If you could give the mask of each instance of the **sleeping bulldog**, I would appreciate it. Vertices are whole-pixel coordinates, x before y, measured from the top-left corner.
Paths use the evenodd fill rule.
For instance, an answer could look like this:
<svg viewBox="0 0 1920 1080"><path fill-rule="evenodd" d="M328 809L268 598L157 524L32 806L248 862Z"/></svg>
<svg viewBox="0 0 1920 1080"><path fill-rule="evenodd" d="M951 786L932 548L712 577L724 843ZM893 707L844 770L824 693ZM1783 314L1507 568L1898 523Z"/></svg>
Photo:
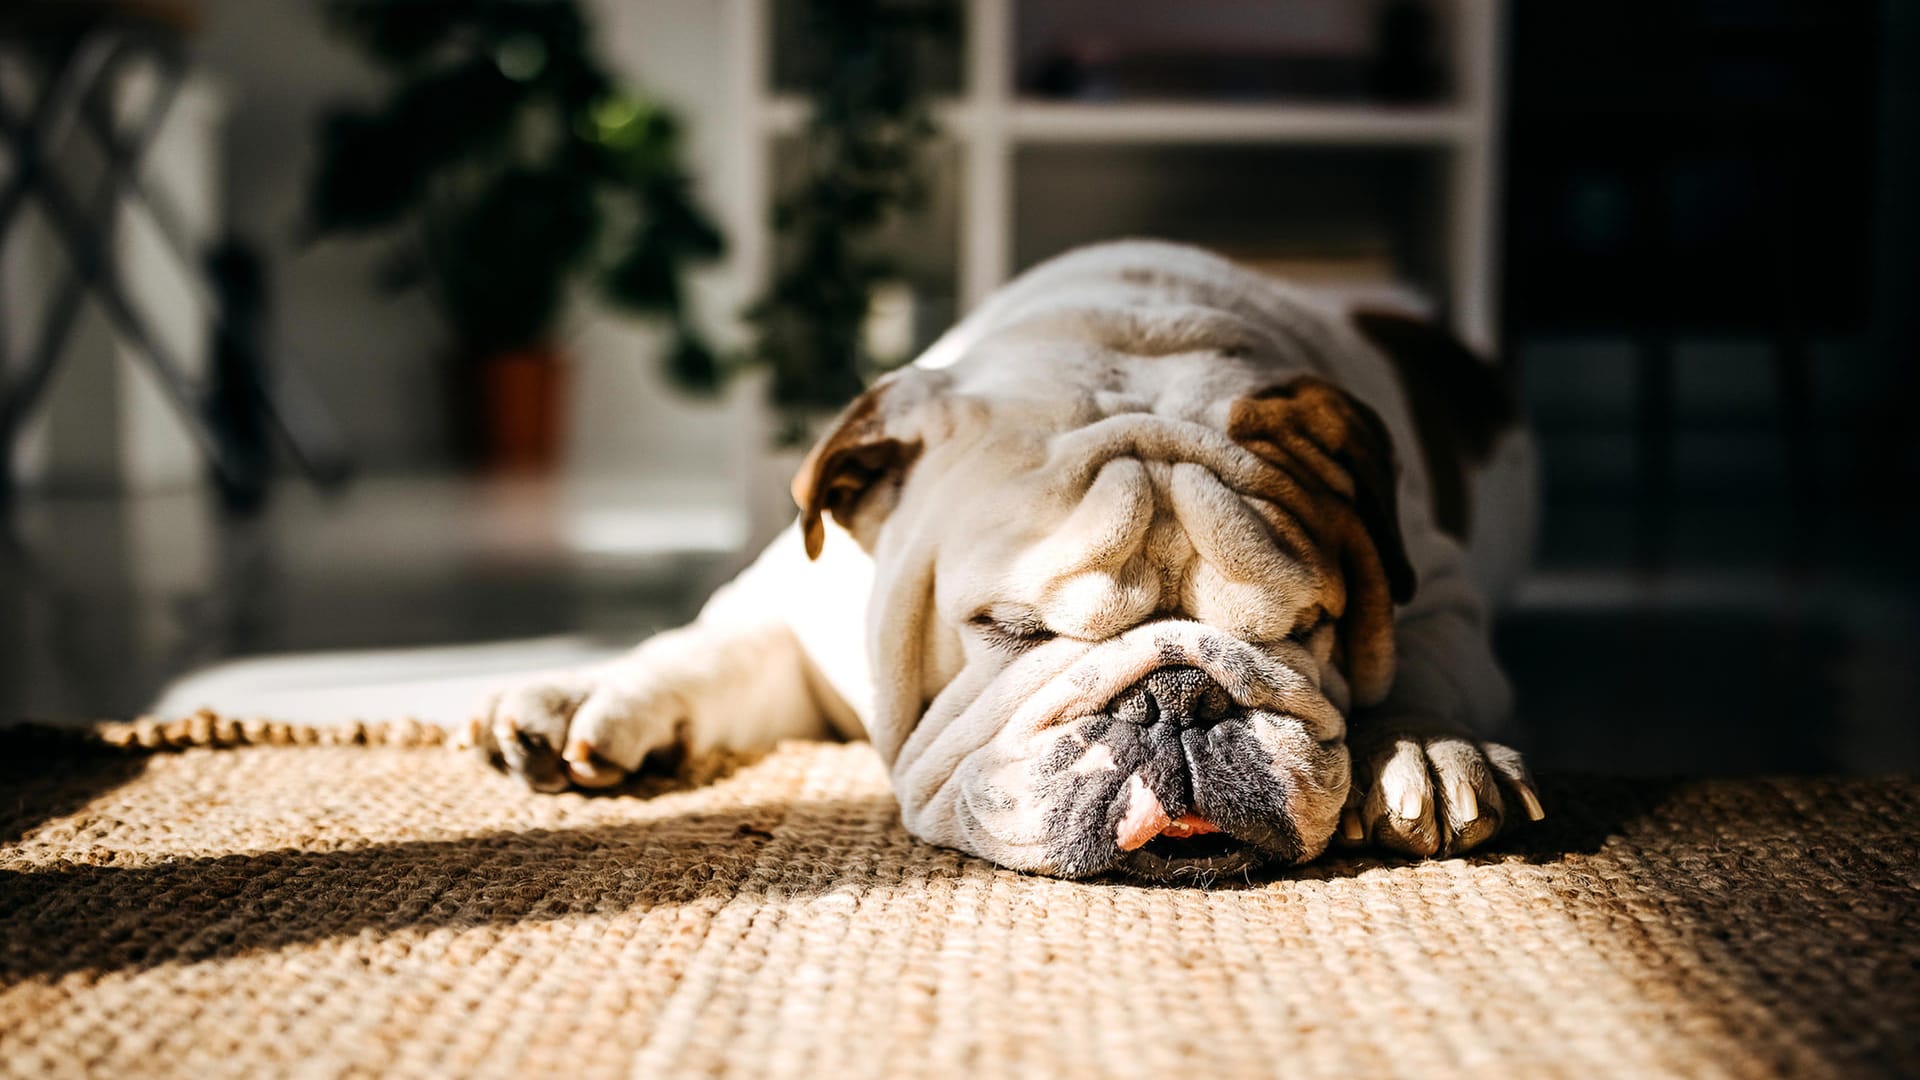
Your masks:
<svg viewBox="0 0 1920 1080"><path fill-rule="evenodd" d="M887 376L838 416L792 482L800 518L686 627L656 636L612 664L541 677L492 701L473 734L501 764L539 790L616 785L655 750L752 751L793 736L866 736L888 767L907 830L1020 871L1077 877L1114 871L1152 878L1210 875L1313 859L1335 842L1427 856L1462 852L1543 811L1520 755L1500 743L1511 695L1489 647L1483 598L1520 564L1528 539L1528 452L1495 373L1427 324L1395 316L1345 314L1201 250L1149 241L1086 247L1042 265L1000 290L908 367Z"/></svg>

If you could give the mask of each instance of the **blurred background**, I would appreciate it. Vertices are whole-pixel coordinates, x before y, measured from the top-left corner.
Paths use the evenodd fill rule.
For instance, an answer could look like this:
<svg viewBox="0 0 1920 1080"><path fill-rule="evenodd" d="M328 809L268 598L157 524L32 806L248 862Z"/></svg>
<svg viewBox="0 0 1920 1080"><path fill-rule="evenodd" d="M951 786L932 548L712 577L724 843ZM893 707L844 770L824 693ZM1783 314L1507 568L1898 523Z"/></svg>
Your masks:
<svg viewBox="0 0 1920 1080"><path fill-rule="evenodd" d="M1425 312L1507 367L1538 433L1544 504L1537 559L1497 628L1538 767L1648 773L1920 770L1920 529L1914 508L1920 333L1920 7L1900 0L1670 0L1583 5L1472 0L581 0L577 2L50 0L0 10L0 716L67 721L193 707L219 693L317 719L365 709L369 681L397 714L431 688L600 656L679 621L791 517L785 489L809 425L1016 272L1085 241L1144 234L1194 242L1330 293Z"/></svg>

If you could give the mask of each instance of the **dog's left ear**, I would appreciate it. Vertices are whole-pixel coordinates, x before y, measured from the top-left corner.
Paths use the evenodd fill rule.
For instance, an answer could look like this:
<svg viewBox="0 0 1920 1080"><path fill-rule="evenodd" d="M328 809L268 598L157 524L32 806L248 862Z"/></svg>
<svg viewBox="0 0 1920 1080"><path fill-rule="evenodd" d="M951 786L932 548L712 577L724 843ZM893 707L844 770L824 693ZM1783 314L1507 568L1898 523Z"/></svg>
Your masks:
<svg viewBox="0 0 1920 1080"><path fill-rule="evenodd" d="M1397 520L1395 448L1383 422L1369 406L1321 377L1305 376L1235 400L1229 413L1228 434L1277 469L1270 497L1310 535L1296 540L1302 548L1311 545L1344 583L1344 609L1339 614L1337 641L1356 704L1377 704L1390 688L1394 672L1393 605L1410 601L1417 585Z"/></svg>
<svg viewBox="0 0 1920 1080"><path fill-rule="evenodd" d="M851 529L858 512L890 509L907 472L924 447L925 435L916 422L921 406L947 381L945 375L910 368L887 374L841 412L805 458L791 485L809 558L818 558L825 542L823 514L830 514L843 526Z"/></svg>

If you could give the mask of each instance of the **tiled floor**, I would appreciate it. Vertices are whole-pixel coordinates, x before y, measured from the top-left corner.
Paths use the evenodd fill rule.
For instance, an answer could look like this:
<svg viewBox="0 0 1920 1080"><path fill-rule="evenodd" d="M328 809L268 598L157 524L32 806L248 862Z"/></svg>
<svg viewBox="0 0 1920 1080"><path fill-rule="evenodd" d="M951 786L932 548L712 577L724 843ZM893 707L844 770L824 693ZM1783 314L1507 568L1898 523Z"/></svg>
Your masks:
<svg viewBox="0 0 1920 1080"><path fill-rule="evenodd" d="M561 635L584 645L625 643L685 619L730 568L743 528L725 509L676 492L640 493L420 477L367 479L334 500L288 484L260 519L225 521L197 498L37 500L21 505L0 568L0 715L59 719L127 715L148 706L171 678L222 658L292 651L383 648ZM1912 521L1865 521L1828 513L1819 536L1794 538L1809 570L1783 574L1778 512L1759 505L1693 506L1674 520L1672 571L1652 576L1618 568L1632 522L1622 506L1549 504L1542 563L1497 633L1541 767L1613 772L1920 772L1920 592L1906 563L1920 536Z"/></svg>

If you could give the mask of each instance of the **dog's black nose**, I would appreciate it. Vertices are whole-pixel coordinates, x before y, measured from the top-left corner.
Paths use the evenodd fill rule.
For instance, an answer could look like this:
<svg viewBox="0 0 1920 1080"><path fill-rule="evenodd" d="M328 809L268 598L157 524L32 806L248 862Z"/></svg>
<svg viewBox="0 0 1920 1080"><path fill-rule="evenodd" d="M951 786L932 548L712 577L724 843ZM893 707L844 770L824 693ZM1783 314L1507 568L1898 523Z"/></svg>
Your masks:
<svg viewBox="0 0 1920 1080"><path fill-rule="evenodd" d="M1164 722L1183 727L1202 727L1216 723L1235 713L1237 707L1230 694L1207 674L1192 666L1172 666L1154 670L1116 696L1109 707L1115 717L1135 724L1150 725Z"/></svg>

